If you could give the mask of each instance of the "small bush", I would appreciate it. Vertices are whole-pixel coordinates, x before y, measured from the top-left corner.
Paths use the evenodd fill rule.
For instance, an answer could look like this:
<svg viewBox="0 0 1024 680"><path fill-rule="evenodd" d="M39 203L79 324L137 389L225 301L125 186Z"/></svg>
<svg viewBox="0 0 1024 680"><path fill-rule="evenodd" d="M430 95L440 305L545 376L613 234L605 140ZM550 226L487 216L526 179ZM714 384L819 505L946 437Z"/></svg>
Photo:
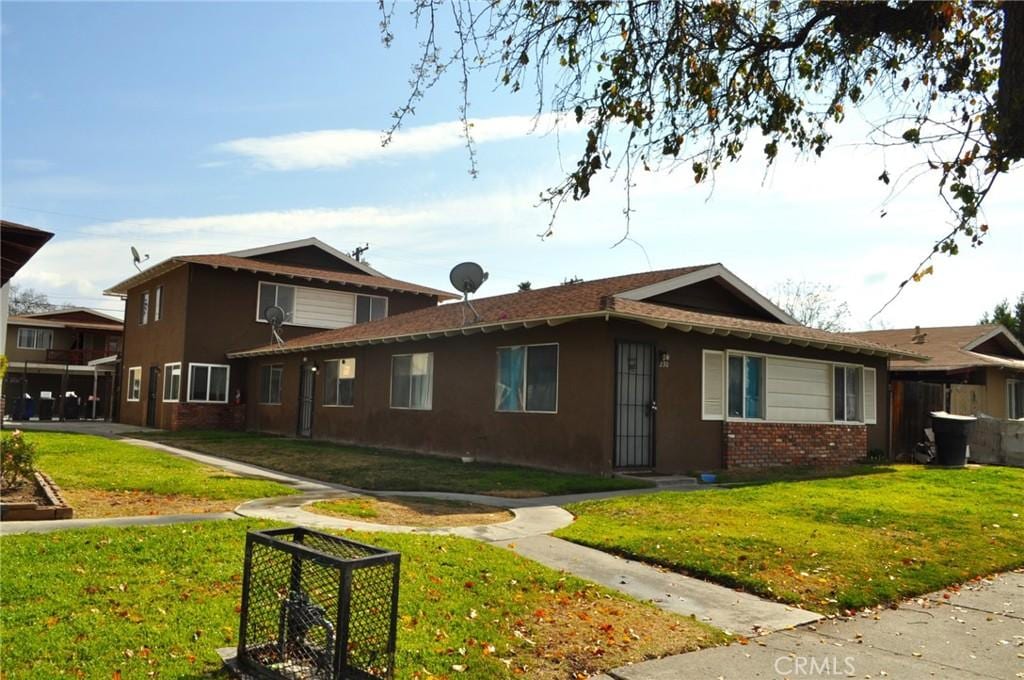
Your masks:
<svg viewBox="0 0 1024 680"><path fill-rule="evenodd" d="M889 456L885 451L879 448L873 448L868 453L866 460L869 463L884 463L889 461Z"/></svg>
<svg viewBox="0 0 1024 680"><path fill-rule="evenodd" d="M0 457L0 480L5 488L15 485L19 480L30 481L35 471L36 449L35 444L25 440L23 434L19 429L11 433L3 433L0 443L0 449L3 453Z"/></svg>

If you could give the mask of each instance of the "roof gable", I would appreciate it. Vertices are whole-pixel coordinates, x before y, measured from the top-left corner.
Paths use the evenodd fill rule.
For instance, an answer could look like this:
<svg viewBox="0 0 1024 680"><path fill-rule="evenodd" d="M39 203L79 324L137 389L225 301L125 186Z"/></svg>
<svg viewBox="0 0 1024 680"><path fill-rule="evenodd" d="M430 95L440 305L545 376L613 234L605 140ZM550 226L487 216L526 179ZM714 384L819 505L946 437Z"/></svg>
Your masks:
<svg viewBox="0 0 1024 680"><path fill-rule="evenodd" d="M222 255L254 259L281 264L333 271L364 274L374 276L384 276L380 272L344 253L313 237L303 239L225 253Z"/></svg>
<svg viewBox="0 0 1024 680"><path fill-rule="evenodd" d="M59 321L70 323L76 322L89 323L122 323L122 319L87 308L73 307L19 315L22 318Z"/></svg>
<svg viewBox="0 0 1024 680"><path fill-rule="evenodd" d="M792 325L800 325L797 321L722 265L718 263L711 265L697 267L680 275L645 286L619 293L617 297L628 300L643 301L697 312L775 321Z"/></svg>
<svg viewBox="0 0 1024 680"><path fill-rule="evenodd" d="M848 335L923 355L930 359L924 363L895 360L891 363L891 369L924 371L953 370L990 366L1024 370L1024 347L1001 324L981 324L983 325L894 329L849 333Z"/></svg>
<svg viewBox="0 0 1024 680"><path fill-rule="evenodd" d="M32 227L0 219L0 284L6 284L34 255L43 245L53 237L53 233L48 232Z"/></svg>

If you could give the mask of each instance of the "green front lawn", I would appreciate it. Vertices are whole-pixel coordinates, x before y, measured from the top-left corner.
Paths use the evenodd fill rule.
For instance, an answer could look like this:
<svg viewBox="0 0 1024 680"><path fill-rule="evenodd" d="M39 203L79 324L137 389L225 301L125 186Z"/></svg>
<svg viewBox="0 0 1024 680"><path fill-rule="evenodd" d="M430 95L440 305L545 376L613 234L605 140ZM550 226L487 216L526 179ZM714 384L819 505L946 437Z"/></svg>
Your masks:
<svg viewBox="0 0 1024 680"><path fill-rule="evenodd" d="M136 433L132 435L191 450L241 461L288 473L369 490L443 491L521 497L578 493L645 487L649 483L638 480L552 472L530 468L477 462L466 464L456 459L347 446L323 442L254 434L217 431L161 432Z"/></svg>
<svg viewBox="0 0 1024 680"><path fill-rule="evenodd" d="M219 665L216 648L236 645L245 530L271 525L244 520L155 527L99 528L0 538L4 564L0 580L0 646L3 650L3 677L48 680L55 677L192 678L211 677ZM350 534L358 540L398 550L402 553L397 678L484 678L529 677L568 678L655 656L685 651L726 641L722 633L690 619L680 618L530 562L512 552L460 538L416 535Z"/></svg>
<svg viewBox="0 0 1024 680"><path fill-rule="evenodd" d="M734 489L661 493L568 505L578 520L555 534L578 543L632 557L821 612L830 612L889 602L939 589L981 575L1024 566L1024 470L992 467L958 470L931 469L914 466L875 468L873 474L831 479L780 482Z"/></svg>
<svg viewBox="0 0 1024 680"><path fill-rule="evenodd" d="M79 517L85 517L227 510L248 499L296 493L292 488L272 481L239 477L215 468L166 453L92 435L33 432L25 432L25 439L36 444L38 453L37 467L51 476L62 490Z"/></svg>

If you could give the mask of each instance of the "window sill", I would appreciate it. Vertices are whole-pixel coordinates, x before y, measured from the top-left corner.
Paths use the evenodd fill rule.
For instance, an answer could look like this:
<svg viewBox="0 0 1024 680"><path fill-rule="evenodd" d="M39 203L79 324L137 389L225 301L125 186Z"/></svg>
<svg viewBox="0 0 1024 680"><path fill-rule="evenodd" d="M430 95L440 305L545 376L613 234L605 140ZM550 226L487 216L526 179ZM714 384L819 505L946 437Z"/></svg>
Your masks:
<svg viewBox="0 0 1024 680"><path fill-rule="evenodd" d="M280 406L282 402L258 402L259 407L260 406Z"/></svg>
<svg viewBox="0 0 1024 680"><path fill-rule="evenodd" d="M417 411L432 411L432 407L410 407L390 406L389 408L392 410Z"/></svg>
<svg viewBox="0 0 1024 680"><path fill-rule="evenodd" d="M190 399L185 403L209 404L227 404L230 403L226 400L221 401L199 400L194 399Z"/></svg>
<svg viewBox="0 0 1024 680"><path fill-rule="evenodd" d="M523 415L557 415L559 411L521 410L506 410L494 409L494 414Z"/></svg>
<svg viewBox="0 0 1024 680"><path fill-rule="evenodd" d="M320 406L324 408L353 408L356 406L353 404L321 404Z"/></svg>

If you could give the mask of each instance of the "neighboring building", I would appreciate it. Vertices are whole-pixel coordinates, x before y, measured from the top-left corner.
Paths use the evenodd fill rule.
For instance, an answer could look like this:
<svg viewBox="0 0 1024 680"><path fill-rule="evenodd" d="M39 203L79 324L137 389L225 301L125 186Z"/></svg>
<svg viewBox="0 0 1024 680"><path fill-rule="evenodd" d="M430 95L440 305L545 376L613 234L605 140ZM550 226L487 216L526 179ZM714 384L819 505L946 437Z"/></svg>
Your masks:
<svg viewBox="0 0 1024 680"><path fill-rule="evenodd" d="M856 338L803 327L725 268L718 264L629 275L521 292L426 308L371 322L229 352L233 376L242 369L247 429L434 453L476 456L481 459L595 473L624 470L678 473L717 468L847 464L864 458L872 449L888 449L887 359L915 358L915 353Z"/></svg>
<svg viewBox="0 0 1024 680"><path fill-rule="evenodd" d="M386 277L367 265L313 238L230 253L171 257L104 291L125 299L125 331L120 422L172 429L196 427L241 429L245 424L244 398L253 391L247 388L244 361L228 360L227 353L271 342L271 327L266 320L266 310L275 305L287 314L281 334L286 340L433 306L456 295Z"/></svg>
<svg viewBox="0 0 1024 680"><path fill-rule="evenodd" d="M871 331L848 334L854 337L925 355L929 360L920 362L895 359L890 362L890 379L895 382L916 382L942 386L941 397L945 410L964 415L984 414L997 418L1024 419L1024 345L999 323L969 326L940 327Z"/></svg>
<svg viewBox="0 0 1024 680"><path fill-rule="evenodd" d="M6 335L6 354L10 362L4 384L4 392L8 413L16 420L38 417L104 418L109 415L115 386L116 365L107 361L104 366L89 365L94 361L117 356L120 351L123 326L120 320L93 310L81 308L70 308L9 317Z"/></svg>
<svg viewBox="0 0 1024 680"><path fill-rule="evenodd" d="M0 220L0 354L6 354L7 323L9 303L9 281L53 235L53 233L5 220Z"/></svg>

